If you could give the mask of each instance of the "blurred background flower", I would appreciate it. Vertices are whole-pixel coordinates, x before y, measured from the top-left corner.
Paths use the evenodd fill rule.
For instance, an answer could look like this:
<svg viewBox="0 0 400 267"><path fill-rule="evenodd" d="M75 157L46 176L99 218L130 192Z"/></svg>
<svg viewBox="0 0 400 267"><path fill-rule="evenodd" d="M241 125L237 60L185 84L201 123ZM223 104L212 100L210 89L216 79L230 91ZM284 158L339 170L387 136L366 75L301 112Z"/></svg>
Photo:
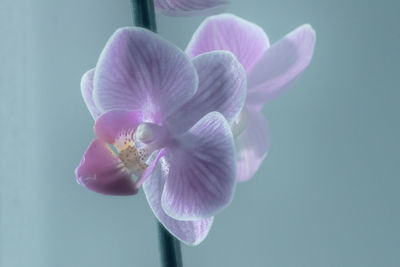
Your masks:
<svg viewBox="0 0 400 267"><path fill-rule="evenodd" d="M209 51L226 50L234 53L247 72L247 92L246 103L239 117L232 128L234 134L238 157L238 172L237 177L238 181L247 181L253 177L266 155L269 145L269 133L267 123L260 113L265 103L284 90L300 75L310 62L314 51L315 41L315 33L310 25L304 25L296 29L270 47L269 39L264 31L257 25L231 14L223 14L207 18L199 27L194 34L186 49L187 54L192 57Z"/></svg>

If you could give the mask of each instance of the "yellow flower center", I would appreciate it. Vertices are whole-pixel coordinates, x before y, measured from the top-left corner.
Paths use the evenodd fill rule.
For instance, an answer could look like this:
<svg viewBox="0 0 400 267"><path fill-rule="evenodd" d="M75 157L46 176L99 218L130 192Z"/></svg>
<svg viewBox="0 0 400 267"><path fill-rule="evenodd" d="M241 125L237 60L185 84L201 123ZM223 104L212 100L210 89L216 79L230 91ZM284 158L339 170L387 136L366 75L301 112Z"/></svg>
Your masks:
<svg viewBox="0 0 400 267"><path fill-rule="evenodd" d="M147 157L149 156L149 152L146 148L142 148L138 149L133 145L128 145L123 149L119 151L118 156L119 158L127 169L129 169L132 173L138 177L140 177L148 166L146 163Z"/></svg>
<svg viewBox="0 0 400 267"><path fill-rule="evenodd" d="M116 156L120 159L121 163L120 167L125 169L138 178L140 178L148 167L147 161L152 153L160 148L160 143L157 137L160 137L159 132L164 133L159 125L154 125L150 123L141 123L134 132L127 132L120 135L117 139L113 145L115 152Z"/></svg>

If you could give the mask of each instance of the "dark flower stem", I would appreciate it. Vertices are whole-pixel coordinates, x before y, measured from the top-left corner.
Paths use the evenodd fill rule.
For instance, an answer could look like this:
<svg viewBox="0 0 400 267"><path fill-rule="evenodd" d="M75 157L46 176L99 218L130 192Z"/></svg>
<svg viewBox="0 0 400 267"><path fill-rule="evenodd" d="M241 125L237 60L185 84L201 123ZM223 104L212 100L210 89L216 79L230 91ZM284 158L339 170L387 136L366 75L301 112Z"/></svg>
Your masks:
<svg viewBox="0 0 400 267"><path fill-rule="evenodd" d="M159 241L159 247L162 267L183 267L181 253L180 242L167 231L161 223L158 223ZM133 24L136 26L142 27L150 30L154 32L157 32L156 22L155 17L154 4L153 0L131 0L132 14Z"/></svg>
<svg viewBox="0 0 400 267"><path fill-rule="evenodd" d="M150 30L154 32L158 32L157 31L155 16L154 4L153 0L131 0L132 14L133 24L136 26L145 28Z"/></svg>
<svg viewBox="0 0 400 267"><path fill-rule="evenodd" d="M183 267L181 253L180 242L167 231L161 223L158 223L159 237L159 246L161 257L161 266L164 267Z"/></svg>

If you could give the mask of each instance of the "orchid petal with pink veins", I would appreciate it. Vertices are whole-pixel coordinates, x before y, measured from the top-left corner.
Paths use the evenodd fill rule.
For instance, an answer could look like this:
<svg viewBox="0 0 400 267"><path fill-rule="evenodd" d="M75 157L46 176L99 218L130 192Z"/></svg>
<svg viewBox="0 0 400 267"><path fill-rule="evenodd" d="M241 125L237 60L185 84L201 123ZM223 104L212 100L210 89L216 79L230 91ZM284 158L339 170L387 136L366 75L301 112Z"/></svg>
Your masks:
<svg viewBox="0 0 400 267"><path fill-rule="evenodd" d="M162 14L166 15L175 16L203 15L207 15L215 13L218 13L223 10L229 1L230 0L155 0L154 4Z"/></svg>
<svg viewBox="0 0 400 267"><path fill-rule="evenodd" d="M151 177L143 184L143 189L146 195L149 204L153 212L159 221L163 224L165 228L181 241L189 245L196 245L202 242L206 237L211 227L213 221L213 217L194 221L183 221L177 220L167 215L164 211L161 205L161 198L165 183L169 173L169 164L163 157L152 174L155 178Z"/></svg>
<svg viewBox="0 0 400 267"><path fill-rule="evenodd" d="M96 106L103 112L115 109L142 110L144 119L158 123L171 114L194 95L198 84L198 79L196 71L193 65L185 54L175 46L147 30L139 28L122 28L113 35L102 52L95 70L93 95Z"/></svg>
<svg viewBox="0 0 400 267"><path fill-rule="evenodd" d="M192 61L198 73L199 79L199 86L196 94L168 119L169 127L174 133L187 131L191 127L204 116L212 111L216 111L222 114L229 123L233 122L239 114L244 104L246 96L246 74L243 68L232 53L225 51L212 51L196 57Z"/></svg>
<svg viewBox="0 0 400 267"><path fill-rule="evenodd" d="M223 14L221 15L213 16L206 19L199 27L194 34L186 49L186 52L191 58L210 51L219 50L224 50L232 52L243 66L247 72L251 69L254 64L258 61L269 47L269 40L263 29L253 23L247 21L234 15L228 14Z"/></svg>
<svg viewBox="0 0 400 267"><path fill-rule="evenodd" d="M236 175L236 159L232 133L228 124L222 115L216 112L212 112L205 116L188 131L182 135L177 137L177 145L171 147L169 151L170 171L164 189L162 197L162 206L165 212L170 216L179 220L196 220L210 217L229 204L233 195Z"/></svg>

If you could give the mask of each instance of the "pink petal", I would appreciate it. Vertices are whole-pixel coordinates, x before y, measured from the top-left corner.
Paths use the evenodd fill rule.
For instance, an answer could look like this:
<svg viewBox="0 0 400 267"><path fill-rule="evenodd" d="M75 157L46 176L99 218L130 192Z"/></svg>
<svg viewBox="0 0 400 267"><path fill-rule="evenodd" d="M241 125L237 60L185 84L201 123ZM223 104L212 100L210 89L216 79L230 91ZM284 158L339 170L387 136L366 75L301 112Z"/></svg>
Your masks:
<svg viewBox="0 0 400 267"><path fill-rule="evenodd" d="M219 112L227 119L228 123L232 123L240 112L244 104L246 96L246 74L241 65L231 53L226 51L214 51L198 56L192 60L197 70L199 77L199 87L194 96L187 102L175 113L167 121L172 131L177 132L185 132L204 116L210 112L215 111Z"/></svg>
<svg viewBox="0 0 400 267"><path fill-rule="evenodd" d="M161 123L163 118L171 114L192 97L197 88L198 81L196 71L187 56L175 46L150 31L140 28L121 28L109 40L101 55L95 71L94 80L94 101L102 112L118 109L135 110L142 110L145 119L157 123Z"/></svg>
<svg viewBox="0 0 400 267"><path fill-rule="evenodd" d="M81 92L85 103L90 113L95 120L101 115L101 113L94 103L92 95L93 91L93 83L94 69L92 69L88 71L82 76L81 83Z"/></svg>
<svg viewBox="0 0 400 267"><path fill-rule="evenodd" d="M179 220L196 220L210 217L229 204L232 197L236 179L236 161L234 145L231 131L228 124L221 114L213 112L208 114L204 117L186 133L178 137L177 144L169 149L170 157L170 172L166 182L162 197L162 206L165 212L170 216Z"/></svg>
<svg viewBox="0 0 400 267"><path fill-rule="evenodd" d="M311 60L313 53L316 39L315 32L310 25L303 25L290 33L282 39L271 46L248 74L248 99L247 104L255 106L262 106L268 100L283 90L307 67Z"/></svg>
<svg viewBox="0 0 400 267"><path fill-rule="evenodd" d="M149 204L153 212L157 218L171 234L183 242L189 245L197 245L203 241L207 235L211 227L213 221L213 217L205 219L193 221L181 221L174 219L166 214L161 207L161 199L166 177L168 176L169 166L166 160L162 158L152 174L142 186Z"/></svg>
<svg viewBox="0 0 400 267"><path fill-rule="evenodd" d="M95 139L89 146L84 155L79 165L76 169L75 172L78 183L95 192L108 195L133 195L137 193L137 189L131 175L120 167L120 161L115 154L107 145L107 144L99 139Z"/></svg>
<svg viewBox="0 0 400 267"><path fill-rule="evenodd" d="M132 139L134 132L137 127L142 121L142 112L140 111L114 110L106 113L99 117L95 124L95 132L97 136L101 140L110 144L115 144L117 139L122 135L127 136L131 135Z"/></svg>
<svg viewBox="0 0 400 267"><path fill-rule="evenodd" d="M246 181L253 177L266 155L269 147L269 138L268 125L261 112L255 110L251 109L246 109L247 125L243 132L235 138L236 147L238 164L237 165L237 181Z"/></svg>
<svg viewBox="0 0 400 267"><path fill-rule="evenodd" d="M186 51L189 56L193 57L206 52L216 50L227 50L231 52L236 56L247 72L251 69L254 64L260 59L269 46L269 41L267 36L263 30L258 26L239 17L229 14L223 14L207 18L196 31L187 47Z"/></svg>
<svg viewBox="0 0 400 267"><path fill-rule="evenodd" d="M160 10L162 14L166 15L175 16L203 15L208 15L222 12L229 0L155 0L154 5Z"/></svg>

